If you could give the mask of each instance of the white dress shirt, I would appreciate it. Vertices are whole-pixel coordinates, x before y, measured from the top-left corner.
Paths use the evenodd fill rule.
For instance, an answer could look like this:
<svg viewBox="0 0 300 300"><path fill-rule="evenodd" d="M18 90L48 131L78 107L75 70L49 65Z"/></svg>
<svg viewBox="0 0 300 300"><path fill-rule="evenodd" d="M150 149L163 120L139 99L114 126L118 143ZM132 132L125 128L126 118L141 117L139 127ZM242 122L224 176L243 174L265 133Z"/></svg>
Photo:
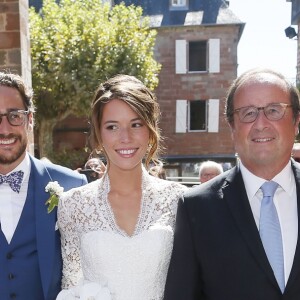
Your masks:
<svg viewBox="0 0 300 300"><path fill-rule="evenodd" d="M2 231L4 234L8 243L10 243L16 229L18 223L26 200L27 194L30 171L30 159L27 153L24 159L16 168L6 175L8 175L13 172L21 170L24 172L21 188L19 193L13 191L10 187L8 183L4 183L0 185L0 221Z"/></svg>
<svg viewBox="0 0 300 300"><path fill-rule="evenodd" d="M285 283L287 283L293 263L297 241L298 233L297 197L295 180L290 161L283 170L271 180L279 184L274 196L274 202L278 215L281 228L283 247L284 261ZM240 167L249 201L257 227L259 230L260 208L263 194L260 188L261 186L267 180L256 176L252 173L240 162Z"/></svg>

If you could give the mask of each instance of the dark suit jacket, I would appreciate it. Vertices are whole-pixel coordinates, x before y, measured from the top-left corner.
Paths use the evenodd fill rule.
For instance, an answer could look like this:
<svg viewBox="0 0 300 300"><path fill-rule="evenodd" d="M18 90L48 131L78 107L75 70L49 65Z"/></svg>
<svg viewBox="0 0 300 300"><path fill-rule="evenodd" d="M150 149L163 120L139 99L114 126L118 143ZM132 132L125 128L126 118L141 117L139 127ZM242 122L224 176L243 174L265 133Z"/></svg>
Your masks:
<svg viewBox="0 0 300 300"><path fill-rule="evenodd" d="M300 255L299 234L300 228L299 224L300 216L300 165L293 161L292 166L295 176L297 192L298 214L298 240L292 269L283 295L282 295L265 253L247 196L240 170L237 166L206 183L188 191L183 200L179 202L175 231L174 246L165 291L164 300L268 300L300 300Z"/></svg>
<svg viewBox="0 0 300 300"><path fill-rule="evenodd" d="M47 213L47 206L44 204L51 194L45 192L46 185L51 181L57 181L64 189L66 191L72 188L86 184L87 181L85 176L67 168L49 163L45 163L30 156L31 162L31 167L30 180L34 180L34 198L36 213L36 234L39 263L45 300L54 300L61 288L62 265L60 239L59 231L55 229L57 217L56 214L56 209L49 213Z"/></svg>

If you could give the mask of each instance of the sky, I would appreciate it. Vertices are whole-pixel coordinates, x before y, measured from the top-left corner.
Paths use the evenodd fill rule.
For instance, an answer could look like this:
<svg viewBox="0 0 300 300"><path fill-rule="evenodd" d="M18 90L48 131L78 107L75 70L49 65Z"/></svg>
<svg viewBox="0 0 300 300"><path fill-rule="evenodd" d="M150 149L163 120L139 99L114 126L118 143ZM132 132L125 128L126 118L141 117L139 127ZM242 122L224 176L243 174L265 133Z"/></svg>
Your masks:
<svg viewBox="0 0 300 300"><path fill-rule="evenodd" d="M291 81L295 83L297 58L297 40L286 38L284 30L290 26L295 27L296 33L298 30L297 26L291 25L291 2L286 2L286 0L230 0L229 7L241 21L246 23L243 33L238 46L238 75L247 70L254 67L270 67L282 73Z"/></svg>

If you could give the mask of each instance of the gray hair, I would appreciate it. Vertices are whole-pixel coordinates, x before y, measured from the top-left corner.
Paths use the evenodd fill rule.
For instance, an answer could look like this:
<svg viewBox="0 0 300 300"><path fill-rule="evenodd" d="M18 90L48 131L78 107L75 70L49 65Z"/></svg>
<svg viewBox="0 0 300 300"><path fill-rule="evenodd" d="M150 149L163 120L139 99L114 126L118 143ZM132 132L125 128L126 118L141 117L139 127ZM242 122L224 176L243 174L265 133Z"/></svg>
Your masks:
<svg viewBox="0 0 300 300"><path fill-rule="evenodd" d="M218 174L221 174L223 172L223 168L221 164L217 163L218 162L207 160L209 161L202 162L199 168L199 176L201 176L201 175L205 169L210 168L212 168L216 170Z"/></svg>
<svg viewBox="0 0 300 300"><path fill-rule="evenodd" d="M270 69L262 68L256 68L247 71L234 80L227 93L225 101L225 112L226 118L229 124L233 126L234 120L233 116L234 114L234 97L237 89L245 83L253 79L259 78L260 75L265 74L270 74L275 76L282 80L285 84L288 91L290 95L290 99L292 107L293 114L294 116L294 120L296 120L299 114L300 108L300 104L299 99L300 97L298 89L290 82L280 73Z"/></svg>

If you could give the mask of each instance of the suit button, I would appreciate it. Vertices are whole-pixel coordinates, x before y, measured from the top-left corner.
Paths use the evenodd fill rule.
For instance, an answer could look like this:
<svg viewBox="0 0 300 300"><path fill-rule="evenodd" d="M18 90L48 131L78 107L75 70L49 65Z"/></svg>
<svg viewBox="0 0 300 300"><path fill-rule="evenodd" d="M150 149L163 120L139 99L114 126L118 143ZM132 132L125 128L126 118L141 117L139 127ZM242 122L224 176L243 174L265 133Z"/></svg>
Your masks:
<svg viewBox="0 0 300 300"><path fill-rule="evenodd" d="M8 279L10 280L14 279L14 275L11 273L8 274Z"/></svg>
<svg viewBox="0 0 300 300"><path fill-rule="evenodd" d="M11 293L10 296L11 299L16 299L16 294L15 293Z"/></svg>
<svg viewBox="0 0 300 300"><path fill-rule="evenodd" d="M11 259L13 257L12 253L8 252L10 253L7 253L6 257L7 259Z"/></svg>

